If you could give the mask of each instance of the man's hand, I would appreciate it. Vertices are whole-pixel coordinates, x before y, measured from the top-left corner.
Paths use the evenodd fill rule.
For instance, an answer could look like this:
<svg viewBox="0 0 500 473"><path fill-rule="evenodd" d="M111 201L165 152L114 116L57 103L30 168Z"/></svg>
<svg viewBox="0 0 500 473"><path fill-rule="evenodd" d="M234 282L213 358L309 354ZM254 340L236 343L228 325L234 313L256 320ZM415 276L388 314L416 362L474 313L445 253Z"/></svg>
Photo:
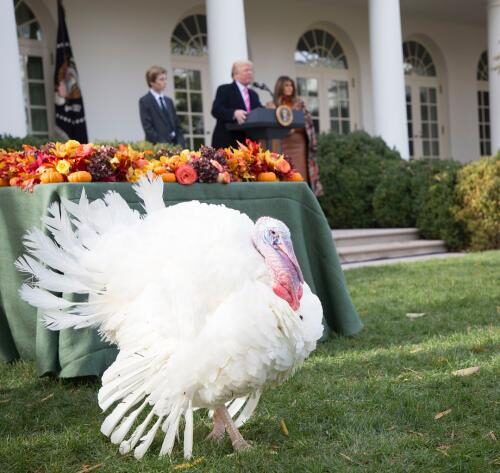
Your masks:
<svg viewBox="0 0 500 473"><path fill-rule="evenodd" d="M234 119L236 119L237 123L241 125L241 124L245 122L247 116L247 112L245 110L239 109L234 111Z"/></svg>

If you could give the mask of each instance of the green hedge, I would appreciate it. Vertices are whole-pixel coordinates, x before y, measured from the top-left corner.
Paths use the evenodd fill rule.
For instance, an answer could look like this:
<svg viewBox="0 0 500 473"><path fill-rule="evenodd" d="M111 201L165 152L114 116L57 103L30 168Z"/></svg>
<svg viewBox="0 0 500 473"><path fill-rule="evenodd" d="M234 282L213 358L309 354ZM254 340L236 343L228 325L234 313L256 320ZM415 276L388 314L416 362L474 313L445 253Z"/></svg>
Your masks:
<svg viewBox="0 0 500 473"><path fill-rule="evenodd" d="M318 162L324 194L319 200L321 205L332 228L369 228L377 225L372 202L373 194L387 165L398 163L401 159L398 152L389 148L381 138L374 138L362 131L357 131L347 135L324 134L319 137L318 146Z"/></svg>
<svg viewBox="0 0 500 473"><path fill-rule="evenodd" d="M115 140L104 140L102 141L96 141L95 144L113 146L117 146L120 144L128 144L138 151L153 150L154 152L163 151L168 151L170 154L181 150L180 146L163 143L154 144L146 141L139 141L127 142ZM0 135L0 149L9 150L9 149L17 151L22 150L22 145L26 144L39 147L47 143L50 140L31 135L26 136L23 138L16 137L9 135Z"/></svg>
<svg viewBox="0 0 500 473"><path fill-rule="evenodd" d="M48 142L47 138L43 138L31 135L28 135L23 138L17 137L10 135L0 135L0 149L9 150L13 150L17 151L22 150L22 145L25 144L35 146L41 146Z"/></svg>
<svg viewBox="0 0 500 473"><path fill-rule="evenodd" d="M462 249L466 243L464 223L457 218L454 210L458 203L456 189L458 172L463 165L455 161L432 159L404 161L396 151L389 148L380 137L370 137L366 132L356 132L346 135L325 134L320 136L318 146L318 161L321 179L325 192L320 199L320 203L332 228L360 228L417 227L423 238L444 240L450 249Z"/></svg>

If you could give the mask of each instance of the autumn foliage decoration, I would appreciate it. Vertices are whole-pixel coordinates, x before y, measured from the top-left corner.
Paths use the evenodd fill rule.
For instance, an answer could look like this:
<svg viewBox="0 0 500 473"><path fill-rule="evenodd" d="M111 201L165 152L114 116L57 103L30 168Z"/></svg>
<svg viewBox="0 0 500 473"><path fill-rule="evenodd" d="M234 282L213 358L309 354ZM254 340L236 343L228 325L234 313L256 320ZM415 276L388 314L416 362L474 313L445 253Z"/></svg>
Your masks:
<svg viewBox="0 0 500 473"><path fill-rule="evenodd" d="M74 140L70 140L65 143L49 143L40 147L24 145L22 151L6 150L0 149L0 186L18 186L29 191L37 184L59 183L64 182L74 183L89 182L136 182L146 173L151 172L161 177L164 182L175 182L185 185L196 183L225 183L247 181L299 181L304 179L294 168L291 159L284 155L265 150L257 143L249 140L235 148L216 149L204 146L197 151L183 150L176 154L161 151L157 152L152 150L138 151L125 144L114 146L82 144Z"/></svg>

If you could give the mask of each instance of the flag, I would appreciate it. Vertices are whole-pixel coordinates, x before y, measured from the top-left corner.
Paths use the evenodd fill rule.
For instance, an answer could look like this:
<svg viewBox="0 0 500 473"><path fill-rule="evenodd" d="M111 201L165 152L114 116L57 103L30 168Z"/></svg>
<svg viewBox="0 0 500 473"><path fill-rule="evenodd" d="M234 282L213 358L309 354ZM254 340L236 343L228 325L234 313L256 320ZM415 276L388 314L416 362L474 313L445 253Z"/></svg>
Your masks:
<svg viewBox="0 0 500 473"><path fill-rule="evenodd" d="M70 40L67 29L64 9L61 0L58 0L58 24L56 54L56 63L54 80L55 88L55 114L56 132L63 139L74 139L82 143L88 143L86 124L83 101L79 83L77 70L71 47Z"/></svg>

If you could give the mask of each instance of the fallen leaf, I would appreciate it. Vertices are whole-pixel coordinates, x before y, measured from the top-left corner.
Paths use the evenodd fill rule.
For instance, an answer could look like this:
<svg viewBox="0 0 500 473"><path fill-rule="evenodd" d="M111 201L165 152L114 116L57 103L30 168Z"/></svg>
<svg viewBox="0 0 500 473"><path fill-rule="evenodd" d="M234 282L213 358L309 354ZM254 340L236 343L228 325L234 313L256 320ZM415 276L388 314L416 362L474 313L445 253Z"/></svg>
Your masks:
<svg viewBox="0 0 500 473"><path fill-rule="evenodd" d="M453 372L453 375L458 376L468 376L476 373L479 372L480 368L479 366L473 366L475 367L471 367L458 370Z"/></svg>
<svg viewBox="0 0 500 473"><path fill-rule="evenodd" d="M419 346L412 348L410 351L411 354L416 353L421 351L424 349L421 347L417 347Z"/></svg>
<svg viewBox="0 0 500 473"><path fill-rule="evenodd" d="M406 316L407 317L411 319L414 319L422 317L427 314L423 313L407 313Z"/></svg>
<svg viewBox="0 0 500 473"><path fill-rule="evenodd" d="M494 440L495 441L497 441L497 439L494 432L492 431L491 431L486 435L488 436Z"/></svg>
<svg viewBox="0 0 500 473"><path fill-rule="evenodd" d="M420 432L409 430L408 431L409 433L417 435L421 437L424 437L424 434Z"/></svg>
<svg viewBox="0 0 500 473"><path fill-rule="evenodd" d="M348 456L340 452L339 451L340 456L341 456L351 462L354 463L354 461Z"/></svg>
<svg viewBox="0 0 500 473"><path fill-rule="evenodd" d="M352 463L360 466L364 466L362 464L354 460L348 456L340 452L339 451L339 455L346 459Z"/></svg>
<svg viewBox="0 0 500 473"><path fill-rule="evenodd" d="M44 402L53 397L55 395L52 393L50 394L39 401L40 402Z"/></svg>
<svg viewBox="0 0 500 473"><path fill-rule="evenodd" d="M450 445L441 445L436 448L436 450L446 456L449 456L447 452L447 451L450 447Z"/></svg>
<svg viewBox="0 0 500 473"><path fill-rule="evenodd" d="M437 413L434 417L435 420L437 420L451 413L452 409L447 409L447 410Z"/></svg>
<svg viewBox="0 0 500 473"><path fill-rule="evenodd" d="M204 460L204 457L199 457L201 458L196 459L191 462L179 464L174 466L174 470L183 470L188 469L200 463Z"/></svg>
<svg viewBox="0 0 500 473"><path fill-rule="evenodd" d="M87 464L82 465L83 469L80 470L76 473L87 473L95 470L104 465L104 463L100 463L93 466L85 465Z"/></svg>
<svg viewBox="0 0 500 473"><path fill-rule="evenodd" d="M289 434L289 432L286 425L284 420L282 419L280 422L280 426L282 431L285 436L288 436Z"/></svg>

